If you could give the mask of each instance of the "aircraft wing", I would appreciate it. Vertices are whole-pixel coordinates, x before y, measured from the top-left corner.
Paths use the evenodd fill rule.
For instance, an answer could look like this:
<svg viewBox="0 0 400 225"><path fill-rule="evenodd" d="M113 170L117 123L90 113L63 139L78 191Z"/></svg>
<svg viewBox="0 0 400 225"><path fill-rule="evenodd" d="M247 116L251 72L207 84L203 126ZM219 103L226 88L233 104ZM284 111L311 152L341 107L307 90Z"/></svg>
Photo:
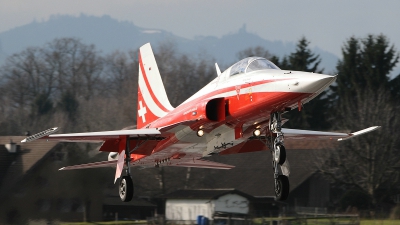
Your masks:
<svg viewBox="0 0 400 225"><path fill-rule="evenodd" d="M186 167L202 168L217 169L231 169L235 167L235 166L225 164L206 160L200 159L195 159L191 160L182 162L172 162L164 166ZM115 167L117 163L118 160L113 160L109 161L103 161L91 163L76 165L63 167L58 170L70 170L83 169L92 168L111 167ZM136 161L132 161L131 167L140 166L153 166L154 164L153 162L138 164L134 162Z"/></svg>
<svg viewBox="0 0 400 225"><path fill-rule="evenodd" d="M193 160L170 165L172 166L183 167L206 168L213 169L231 169L235 167L235 166L225 164L211 161L200 159L195 159Z"/></svg>
<svg viewBox="0 0 400 225"><path fill-rule="evenodd" d="M76 165L63 167L58 170L71 170L82 169L93 168L110 167L115 167L118 161L119 160L113 160L109 161L103 161L91 163Z"/></svg>
<svg viewBox="0 0 400 225"><path fill-rule="evenodd" d="M154 136L157 136L161 134L161 132L154 128L148 129L143 129L121 130L111 131L91 132L79 133L57 134L52 134L59 129L55 127L30 136L21 141L22 143L29 142L40 139L51 141L51 140L65 142L87 142L100 143L112 139L117 139L121 136L129 136L135 138Z"/></svg>
<svg viewBox="0 0 400 225"><path fill-rule="evenodd" d="M310 140L315 139L313 140L330 139L336 139L339 141L345 140L373 131L380 128L380 126L374 126L356 132L350 133L325 132L319 131L300 130L296 129L292 129L282 128L282 131L284 134L285 139L306 139Z"/></svg>

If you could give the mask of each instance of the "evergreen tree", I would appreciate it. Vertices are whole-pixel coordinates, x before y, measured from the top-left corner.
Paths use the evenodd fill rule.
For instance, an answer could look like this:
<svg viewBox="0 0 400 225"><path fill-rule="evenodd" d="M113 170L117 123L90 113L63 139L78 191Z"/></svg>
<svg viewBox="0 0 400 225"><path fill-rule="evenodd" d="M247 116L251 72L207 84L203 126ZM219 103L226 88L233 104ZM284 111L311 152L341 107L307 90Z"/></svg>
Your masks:
<svg viewBox="0 0 400 225"><path fill-rule="evenodd" d="M339 144L334 151L328 151L329 161L323 161L320 168L323 173L334 179L337 183L344 184L347 189L351 188L364 193L372 200L371 209L385 198L391 195L400 184L399 171L395 168L400 160L400 147L397 135L400 131L400 121L396 115L398 110L397 100L390 94L393 89L393 82L389 76L399 59L399 55L384 35L369 35L363 39L352 37L347 41L342 49L343 58L337 64L338 77L337 82L331 89L331 93L329 97L333 103L331 112L335 114L335 130L354 131L371 126L382 126L381 130Z"/></svg>
<svg viewBox="0 0 400 225"><path fill-rule="evenodd" d="M339 119L345 117L342 112L342 108L348 105L353 105L358 100L362 100L357 97L362 95L365 90L371 90L375 92L382 90L388 91L394 97L399 95L398 90L400 86L399 78L390 79L390 73L394 68L399 60L399 55L392 44L391 47L388 40L384 35L373 36L375 35L369 35L364 39L358 39L352 36L347 42L342 49L343 59L339 61L337 66L338 76L335 86L331 86L331 93L330 98L334 104L333 107L337 113L336 118Z"/></svg>

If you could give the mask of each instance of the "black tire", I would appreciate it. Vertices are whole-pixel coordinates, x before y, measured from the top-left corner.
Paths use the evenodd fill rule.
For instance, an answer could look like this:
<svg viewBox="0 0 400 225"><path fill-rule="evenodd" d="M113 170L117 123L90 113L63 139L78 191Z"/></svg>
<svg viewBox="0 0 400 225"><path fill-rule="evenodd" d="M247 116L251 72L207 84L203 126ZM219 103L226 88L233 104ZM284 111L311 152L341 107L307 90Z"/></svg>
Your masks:
<svg viewBox="0 0 400 225"><path fill-rule="evenodd" d="M286 160L286 152L285 148L282 144L278 144L277 147L278 149L279 147L280 153L280 157L278 163L280 165L284 164Z"/></svg>
<svg viewBox="0 0 400 225"><path fill-rule="evenodd" d="M288 177L280 174L276 180L275 189L276 200L278 201L282 201L287 199L289 195L289 189L290 189Z"/></svg>
<svg viewBox="0 0 400 225"><path fill-rule="evenodd" d="M120 181L119 190L119 194L120 198L123 202L127 202L131 201L133 196L134 190L133 184L132 180L130 176L123 176L121 180Z"/></svg>

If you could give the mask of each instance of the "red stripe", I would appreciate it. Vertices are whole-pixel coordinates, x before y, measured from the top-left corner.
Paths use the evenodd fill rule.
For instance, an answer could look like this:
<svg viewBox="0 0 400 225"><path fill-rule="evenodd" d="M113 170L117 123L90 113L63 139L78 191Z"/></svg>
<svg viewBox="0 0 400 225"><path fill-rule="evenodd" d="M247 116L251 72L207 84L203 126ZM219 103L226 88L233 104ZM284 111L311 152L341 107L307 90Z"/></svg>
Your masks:
<svg viewBox="0 0 400 225"><path fill-rule="evenodd" d="M235 89L235 85L221 90L217 90L192 100L176 108L169 114L165 117L161 118L151 125L152 128L157 127L163 127L168 126L172 124L179 123L185 120L185 118L182 118L182 113L186 110L191 108L208 97L213 97L219 94L228 92ZM284 103L280 100L292 101L297 102L299 97L306 95L311 95L306 93L286 92L261 92L257 93L252 93L253 97L258 98L257 102L264 102L265 105L265 101L275 105L270 105L271 108L267 110L271 110L278 105L276 105L278 102ZM246 104L242 99L240 101L236 101L236 95L227 97L227 99L233 98L235 102L234 108L231 109L235 112L233 116L237 116L238 112L235 111L244 107L241 103ZM253 84L258 84L276 82L280 80L269 80L265 81L254 82ZM248 93L242 93L240 99L244 96L248 96ZM247 111L242 111L240 112L250 113L248 108ZM197 123L192 126L197 127ZM255 95L263 96L260 98Z"/></svg>
<svg viewBox="0 0 400 225"><path fill-rule="evenodd" d="M166 109L159 101L153 92L150 85L148 80L147 77L143 64L142 60L141 53L139 53L139 63L143 76L146 86L151 96L151 97L159 108L165 112L169 112L171 110Z"/></svg>
<svg viewBox="0 0 400 225"><path fill-rule="evenodd" d="M196 103L200 100L203 100L211 97L215 97L217 95L229 92L236 90L236 84L235 86L231 86L223 88L218 90L212 91L196 98L184 104L183 104L176 108L176 109L181 108L189 104ZM241 84L240 87L241 90L244 89L262 84L266 84L268 83L280 81L294 79L292 78L285 78L281 79L277 79L265 80L249 83Z"/></svg>

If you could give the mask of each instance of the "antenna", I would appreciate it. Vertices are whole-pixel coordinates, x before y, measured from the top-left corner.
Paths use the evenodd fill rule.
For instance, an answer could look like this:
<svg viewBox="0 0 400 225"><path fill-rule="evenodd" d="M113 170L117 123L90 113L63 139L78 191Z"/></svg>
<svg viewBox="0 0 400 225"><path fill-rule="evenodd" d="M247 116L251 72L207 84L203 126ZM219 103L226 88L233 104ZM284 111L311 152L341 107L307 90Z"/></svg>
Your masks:
<svg viewBox="0 0 400 225"><path fill-rule="evenodd" d="M215 63L216 71L217 71L217 75L220 76L221 75L221 71L217 63Z"/></svg>

